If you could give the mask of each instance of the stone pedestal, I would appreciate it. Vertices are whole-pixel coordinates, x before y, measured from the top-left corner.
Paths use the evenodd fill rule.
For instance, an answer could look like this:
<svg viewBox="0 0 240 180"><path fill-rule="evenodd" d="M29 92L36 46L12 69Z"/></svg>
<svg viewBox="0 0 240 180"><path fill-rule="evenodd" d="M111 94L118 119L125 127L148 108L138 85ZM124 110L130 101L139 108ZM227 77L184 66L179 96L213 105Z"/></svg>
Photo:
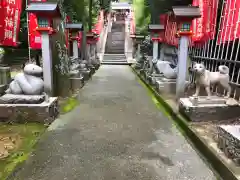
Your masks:
<svg viewBox="0 0 240 180"><path fill-rule="evenodd" d="M73 40L73 56L74 58L78 58L79 55L78 50L78 41L77 40Z"/></svg>
<svg viewBox="0 0 240 180"><path fill-rule="evenodd" d="M10 67L0 67L0 96L4 94L6 89L8 88L8 85L11 81L11 76Z"/></svg>
<svg viewBox="0 0 240 180"><path fill-rule="evenodd" d="M4 94L6 89L7 89L7 85L0 85L0 96Z"/></svg>
<svg viewBox="0 0 240 180"><path fill-rule="evenodd" d="M161 92L165 92L171 94L175 94L176 92L176 79L168 79L164 77L160 78L159 77L156 81L156 86L157 90L161 93Z"/></svg>
<svg viewBox="0 0 240 180"><path fill-rule="evenodd" d="M178 65L178 72L177 79L176 84L177 82L176 89L176 95L177 99L184 96L185 87L184 83L186 79L187 69L188 50L189 38L188 36L187 36L181 36L179 42L179 49L178 60L179 58Z"/></svg>
<svg viewBox="0 0 240 180"><path fill-rule="evenodd" d="M0 84L5 85L10 83L11 81L11 74L10 67L0 67Z"/></svg>
<svg viewBox="0 0 240 180"><path fill-rule="evenodd" d="M218 126L218 146L224 153L229 159L233 160L236 165L239 166L240 166L240 125L220 125L222 126Z"/></svg>
<svg viewBox="0 0 240 180"><path fill-rule="evenodd" d="M42 50L43 67L43 71L44 87L44 92L46 92L50 97L53 93L53 79L52 62L52 50L50 44L50 37L49 32L45 31L43 32L41 32L42 44L41 42Z"/></svg>
<svg viewBox="0 0 240 180"><path fill-rule="evenodd" d="M71 91L74 92L75 92L80 89L84 86L84 77L78 77L80 78L72 77L74 78L70 78L70 83Z"/></svg>
<svg viewBox="0 0 240 180"><path fill-rule="evenodd" d="M85 81L89 80L91 77L91 71L89 70L80 70L80 72L83 76L84 80Z"/></svg>
<svg viewBox="0 0 240 180"><path fill-rule="evenodd" d="M21 123L32 122L36 122L45 124L49 124L53 122L55 120L59 113L58 98L56 97L50 97L48 102L45 101L39 104L0 104L0 121L5 122L16 122Z"/></svg>
<svg viewBox="0 0 240 180"><path fill-rule="evenodd" d="M184 114L191 120L196 122L203 121L225 120L236 118L240 116L239 106L237 102L233 99L228 100L222 97L212 96L211 99L207 99L207 97L205 96L201 96L197 98L193 97L185 98L180 98L179 103L179 111ZM235 103L231 104L233 105L228 105L226 102L230 100Z"/></svg>
<svg viewBox="0 0 240 180"><path fill-rule="evenodd" d="M163 78L163 74L152 74L147 77L148 82L152 85L156 85L157 81L161 80Z"/></svg>

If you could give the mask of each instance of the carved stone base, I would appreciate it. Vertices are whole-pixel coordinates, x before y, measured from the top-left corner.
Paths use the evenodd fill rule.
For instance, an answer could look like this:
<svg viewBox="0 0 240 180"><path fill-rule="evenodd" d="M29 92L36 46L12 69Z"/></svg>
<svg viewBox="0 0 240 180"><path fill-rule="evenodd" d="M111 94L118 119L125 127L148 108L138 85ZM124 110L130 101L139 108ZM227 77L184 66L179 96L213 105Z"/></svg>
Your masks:
<svg viewBox="0 0 240 180"><path fill-rule="evenodd" d="M143 65L144 64L136 63L134 66L135 69L138 70L142 69Z"/></svg>
<svg viewBox="0 0 240 180"><path fill-rule="evenodd" d="M143 69L139 69L139 72L142 76L145 72L145 70Z"/></svg>
<svg viewBox="0 0 240 180"><path fill-rule="evenodd" d="M208 100L206 96L202 96L197 99L193 97L185 98L180 98L179 105L179 111L184 114L192 120L197 122L200 121L205 121L222 120L226 120L239 117L240 115L239 107L238 103L235 103L235 105L228 105L226 104L227 100L221 97L210 97L212 98ZM231 99L231 101L236 101L233 99Z"/></svg>
<svg viewBox="0 0 240 180"><path fill-rule="evenodd" d="M72 70L69 75L70 75L71 79L72 78L80 77L80 72L78 70L74 72Z"/></svg>
<svg viewBox="0 0 240 180"><path fill-rule="evenodd" d="M96 70L98 70L100 66L100 64L95 64L94 66Z"/></svg>
<svg viewBox="0 0 240 180"><path fill-rule="evenodd" d="M94 74L96 70L94 66L92 66L91 65L90 70L91 75L93 75Z"/></svg>
<svg viewBox="0 0 240 180"><path fill-rule="evenodd" d="M80 74L79 70L75 70L77 71L71 71L69 74L71 78L79 77L80 75Z"/></svg>
<svg viewBox="0 0 240 180"><path fill-rule="evenodd" d="M171 80L168 81L170 82L166 81L162 81L163 78L158 78L156 81L156 88L161 94L161 92L163 93L165 92L171 94L175 94L176 92L176 79L175 82Z"/></svg>
<svg viewBox="0 0 240 180"><path fill-rule="evenodd" d="M58 98L56 97L50 97L48 102L44 102L40 104L0 104L0 121L5 122L16 122L20 123L31 122L36 122L40 123L49 124L53 122L57 117L59 114Z"/></svg>
<svg viewBox="0 0 240 180"><path fill-rule="evenodd" d="M85 71L80 71L80 72L83 76L84 77L84 81L86 81L90 79L91 75L91 74L90 70L83 70Z"/></svg>
<svg viewBox="0 0 240 180"><path fill-rule="evenodd" d="M80 89L84 86L84 78L82 77L80 78L70 78L71 87L71 91L74 92L75 92Z"/></svg>
<svg viewBox="0 0 240 180"><path fill-rule="evenodd" d="M222 126L218 126L218 146L224 153L229 159L233 160L234 163L238 166L240 166L240 125L220 125Z"/></svg>
<svg viewBox="0 0 240 180"><path fill-rule="evenodd" d="M163 74L153 74L151 75L150 75L147 77L148 81L151 85L156 85L158 79L159 81L163 76Z"/></svg>

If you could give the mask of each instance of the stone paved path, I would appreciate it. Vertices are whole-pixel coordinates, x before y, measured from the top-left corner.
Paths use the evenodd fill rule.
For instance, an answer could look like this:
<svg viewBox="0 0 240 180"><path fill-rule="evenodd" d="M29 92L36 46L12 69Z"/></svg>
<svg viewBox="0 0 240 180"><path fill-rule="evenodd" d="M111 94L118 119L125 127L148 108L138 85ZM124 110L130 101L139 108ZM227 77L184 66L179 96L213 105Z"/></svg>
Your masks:
<svg viewBox="0 0 240 180"><path fill-rule="evenodd" d="M94 76L92 80L83 88L79 96L80 105L70 113L61 117L53 123L49 130L39 142L34 153L20 169L14 173L10 180L216 180L213 174L169 120L158 110L152 101L145 88L140 85L137 79L128 66L102 66Z"/></svg>

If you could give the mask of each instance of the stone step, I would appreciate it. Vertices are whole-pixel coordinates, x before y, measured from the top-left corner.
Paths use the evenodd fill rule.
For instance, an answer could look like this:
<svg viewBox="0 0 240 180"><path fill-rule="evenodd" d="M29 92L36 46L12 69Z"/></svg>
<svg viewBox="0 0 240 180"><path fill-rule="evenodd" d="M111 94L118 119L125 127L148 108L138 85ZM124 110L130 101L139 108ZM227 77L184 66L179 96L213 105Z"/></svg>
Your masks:
<svg viewBox="0 0 240 180"><path fill-rule="evenodd" d="M112 61L107 62L103 62L105 61L101 62L102 65L130 65L133 64L126 61L124 62L116 62L114 61L110 62Z"/></svg>
<svg viewBox="0 0 240 180"><path fill-rule="evenodd" d="M104 62L112 62L110 61L119 62L125 62L127 60L125 59L103 59Z"/></svg>
<svg viewBox="0 0 240 180"><path fill-rule="evenodd" d="M114 59L115 60L119 60L126 59L126 57L124 56L115 57L111 56L104 56L104 60L110 60Z"/></svg>

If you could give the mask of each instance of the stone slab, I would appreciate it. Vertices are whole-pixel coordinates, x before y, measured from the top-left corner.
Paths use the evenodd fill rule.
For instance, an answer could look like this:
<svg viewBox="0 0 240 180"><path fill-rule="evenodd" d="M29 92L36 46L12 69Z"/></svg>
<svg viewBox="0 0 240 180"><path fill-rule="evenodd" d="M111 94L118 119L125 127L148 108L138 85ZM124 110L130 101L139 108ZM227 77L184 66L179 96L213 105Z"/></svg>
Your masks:
<svg viewBox="0 0 240 180"><path fill-rule="evenodd" d="M239 105L227 105L226 103L222 103L214 104L215 103L196 104L191 102L190 98L180 98L179 103L179 111L185 115L191 120L196 122L205 121L223 120L227 120L239 117L240 115L240 111Z"/></svg>
<svg viewBox="0 0 240 180"><path fill-rule="evenodd" d="M45 124L49 124L52 123L59 114L59 110L58 99L57 97L50 97L49 100L44 102L40 104L0 104L0 121L3 122L16 122L21 123L32 122L36 122Z"/></svg>
<svg viewBox="0 0 240 180"><path fill-rule="evenodd" d="M80 78L70 78L70 84L72 93L73 92L75 92L80 89L84 86L84 78L82 77Z"/></svg>
<svg viewBox="0 0 240 180"><path fill-rule="evenodd" d="M176 83L177 80L175 79L170 79L163 77L161 79L162 82L172 82Z"/></svg>
<svg viewBox="0 0 240 180"><path fill-rule="evenodd" d="M211 104L209 105L216 104L226 104L227 99L222 97L214 96L210 97L212 98L207 98L206 96L202 96L196 97L190 96L189 99L193 105L198 106L196 105L200 105L203 104L201 105Z"/></svg>
<svg viewBox="0 0 240 180"><path fill-rule="evenodd" d="M224 153L229 159L233 160L234 163L238 166L240 166L240 125L220 125L222 126L218 126L218 146Z"/></svg>
<svg viewBox="0 0 240 180"><path fill-rule="evenodd" d="M6 94L0 97L0 104L39 104L45 101L45 95L22 95L10 94Z"/></svg>
<svg viewBox="0 0 240 180"><path fill-rule="evenodd" d="M157 89L160 93L162 92L166 92L170 94L175 94L176 92L176 82L163 82L160 80L159 79L156 83Z"/></svg>

